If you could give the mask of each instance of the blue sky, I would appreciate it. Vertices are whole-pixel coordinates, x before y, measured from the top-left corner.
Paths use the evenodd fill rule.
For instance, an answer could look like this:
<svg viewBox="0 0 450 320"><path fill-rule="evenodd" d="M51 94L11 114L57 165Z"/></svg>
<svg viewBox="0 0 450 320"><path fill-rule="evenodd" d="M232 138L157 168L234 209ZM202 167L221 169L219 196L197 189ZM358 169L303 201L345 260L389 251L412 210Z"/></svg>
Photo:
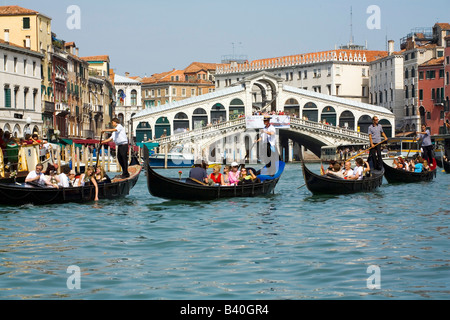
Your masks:
<svg viewBox="0 0 450 320"><path fill-rule="evenodd" d="M219 63L222 56L234 53L245 55L251 60L327 50L331 50L340 45L347 44L350 39L350 25L352 20L354 43L364 45L373 50L386 50L386 39L395 41L396 50L400 49L398 41L416 27L431 27L437 22L450 22L450 0L434 0L431 5L419 0L359 0L326 0L310 1L296 0L260 1L248 0L209 1L199 0L132 0L126 1L108 0L62 0L58 1L38 0L11 1L0 0L0 5L17 5L38 11L52 18L52 30L62 40L75 42L80 49L80 56L110 55L111 66L119 75L129 71L131 75L146 76L175 69L183 69L194 61ZM71 16L66 9L73 4L80 8L80 29L69 29L66 22ZM374 4L380 9L378 19L373 20L373 12L367 13L367 8ZM370 29L367 25L367 20L379 23L380 28ZM353 13L350 20L350 9Z"/></svg>

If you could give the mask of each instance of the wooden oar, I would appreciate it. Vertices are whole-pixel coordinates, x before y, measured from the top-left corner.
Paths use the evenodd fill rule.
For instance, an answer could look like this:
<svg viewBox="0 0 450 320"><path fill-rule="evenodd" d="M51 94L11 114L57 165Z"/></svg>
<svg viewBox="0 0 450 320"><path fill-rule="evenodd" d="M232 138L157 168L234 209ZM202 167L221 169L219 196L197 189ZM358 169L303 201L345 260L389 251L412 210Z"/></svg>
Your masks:
<svg viewBox="0 0 450 320"><path fill-rule="evenodd" d="M97 169L100 157L100 151L99 153L102 144L102 140L103 132L101 132L100 138L100 142L97 148L97 154L96 167Z"/></svg>
<svg viewBox="0 0 450 320"><path fill-rule="evenodd" d="M205 183L198 180L194 178L192 178L190 177L189 179L202 185L207 186L209 185Z"/></svg>
<svg viewBox="0 0 450 320"><path fill-rule="evenodd" d="M359 156L367 151L368 151L383 143L387 141L387 139L375 145L374 146L367 149L366 149L360 153L346 160L347 161L349 161Z"/></svg>

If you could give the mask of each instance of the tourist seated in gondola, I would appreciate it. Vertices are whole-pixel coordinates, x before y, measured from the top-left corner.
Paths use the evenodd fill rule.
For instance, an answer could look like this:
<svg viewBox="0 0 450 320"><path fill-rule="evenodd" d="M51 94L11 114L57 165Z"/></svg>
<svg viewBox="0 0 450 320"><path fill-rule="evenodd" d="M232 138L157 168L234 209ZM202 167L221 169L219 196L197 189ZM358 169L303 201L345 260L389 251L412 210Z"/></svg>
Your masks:
<svg viewBox="0 0 450 320"><path fill-rule="evenodd" d="M95 176L96 182L100 184L101 183L111 183L111 179L110 178L106 173L103 167L99 166L97 168L96 166Z"/></svg>
<svg viewBox="0 0 450 320"><path fill-rule="evenodd" d="M228 176L229 176L229 181L230 185L237 185L239 181L240 172L239 171L239 166L237 162L232 162L231 165L231 169Z"/></svg>
<svg viewBox="0 0 450 320"><path fill-rule="evenodd" d="M80 176L80 182L81 186L87 186L94 185L95 187L95 201L98 201L98 184L95 178L95 170L93 166L88 166L85 171L85 173Z"/></svg>
<svg viewBox="0 0 450 320"><path fill-rule="evenodd" d="M223 175L224 185L230 185L229 179L229 175L230 169L231 169L229 165L225 165L223 171Z"/></svg>
<svg viewBox="0 0 450 320"><path fill-rule="evenodd" d="M220 173L221 167L222 166L218 165L218 164L213 167L213 171L209 176L208 180L208 184L214 186L221 185L225 185L224 178L222 174Z"/></svg>
<svg viewBox="0 0 450 320"><path fill-rule="evenodd" d="M346 179L350 176L353 175L353 169L350 161L346 161L342 170L342 172L344 179Z"/></svg>
<svg viewBox="0 0 450 320"><path fill-rule="evenodd" d="M430 167L427 160L424 160L423 163L423 170L424 172L429 171L430 171Z"/></svg>
<svg viewBox="0 0 450 320"><path fill-rule="evenodd" d="M342 171L341 166L338 162L335 162L332 168L333 169L327 169L326 174L329 177L333 178L344 179L344 175Z"/></svg>
<svg viewBox="0 0 450 320"><path fill-rule="evenodd" d="M208 183L208 178L206 170L203 167L203 162L198 159L194 161L194 166L191 170L190 168L189 177L191 181L203 183Z"/></svg>
<svg viewBox="0 0 450 320"><path fill-rule="evenodd" d="M79 186L79 177L77 177L74 170L71 170L68 176L69 178L70 184L72 187L76 187Z"/></svg>
<svg viewBox="0 0 450 320"><path fill-rule="evenodd" d="M248 170L244 167L242 167L240 171L240 175L238 185L246 184L251 183L259 183L260 181L260 180L255 174L253 170Z"/></svg>
<svg viewBox="0 0 450 320"><path fill-rule="evenodd" d="M419 173L423 172L423 158L420 156L418 156L415 160L414 168L414 172Z"/></svg>
<svg viewBox="0 0 450 320"><path fill-rule="evenodd" d="M362 180L364 177L364 170L365 172L364 165L364 161L362 158L358 158L355 160L356 166L357 167L355 167L352 175L347 178L349 180Z"/></svg>
<svg viewBox="0 0 450 320"><path fill-rule="evenodd" d="M398 158L393 160L393 163L396 169L407 170L409 170L409 166L407 162L405 160L403 156L399 156Z"/></svg>
<svg viewBox="0 0 450 320"><path fill-rule="evenodd" d="M43 165L40 163L38 163L33 171L29 172L25 180L26 183L35 184L37 184L41 186L48 186L57 187L57 185L53 185L50 180L46 179L46 178L43 172Z"/></svg>
<svg viewBox="0 0 450 320"><path fill-rule="evenodd" d="M69 175L71 170L69 166L63 166L61 167L62 171L58 176L58 186L61 187L67 188L72 186L70 180Z"/></svg>

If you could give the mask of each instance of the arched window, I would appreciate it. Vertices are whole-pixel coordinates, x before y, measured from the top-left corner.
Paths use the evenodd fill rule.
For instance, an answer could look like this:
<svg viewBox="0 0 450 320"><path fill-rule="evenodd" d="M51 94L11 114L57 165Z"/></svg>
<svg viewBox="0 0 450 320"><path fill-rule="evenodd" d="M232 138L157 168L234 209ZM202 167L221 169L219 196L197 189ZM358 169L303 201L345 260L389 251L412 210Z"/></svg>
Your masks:
<svg viewBox="0 0 450 320"><path fill-rule="evenodd" d="M352 112L347 110L347 111L342 112L339 119L339 126L342 127L352 130L356 129L355 128L355 118Z"/></svg>
<svg viewBox="0 0 450 320"><path fill-rule="evenodd" d="M310 102L308 102L308 103L304 105L303 110L302 117L306 120L317 122L318 122L318 111L317 107L314 103Z"/></svg>
<svg viewBox="0 0 450 320"><path fill-rule="evenodd" d="M136 90L132 90L131 93L131 104L132 106L136 106L137 104L137 92Z"/></svg>
<svg viewBox="0 0 450 320"><path fill-rule="evenodd" d="M231 101L229 109L229 120L232 120L237 118L240 116L245 114L245 106L242 100L237 98Z"/></svg>

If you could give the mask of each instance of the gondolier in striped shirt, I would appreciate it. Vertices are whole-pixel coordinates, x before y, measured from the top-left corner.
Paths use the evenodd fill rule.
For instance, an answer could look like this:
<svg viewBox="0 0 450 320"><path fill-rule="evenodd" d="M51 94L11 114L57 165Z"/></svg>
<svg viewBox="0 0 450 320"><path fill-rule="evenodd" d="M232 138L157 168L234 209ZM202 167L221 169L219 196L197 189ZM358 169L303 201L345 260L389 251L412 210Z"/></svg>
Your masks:
<svg viewBox="0 0 450 320"><path fill-rule="evenodd" d="M384 141L388 140L388 139L381 126L378 122L379 120L377 116L372 117L373 124L369 126L368 131L370 143L370 156L372 157L374 170L381 170L383 166L382 160L381 149L382 136L384 137Z"/></svg>
<svg viewBox="0 0 450 320"><path fill-rule="evenodd" d="M117 148L117 156L118 160L123 172L118 178L127 178L131 175L128 172L128 139L124 127L120 124L120 120L117 118L113 118L111 122L113 129L108 129L102 130L102 133L107 132L112 132L112 136L101 143L105 144L113 140Z"/></svg>

